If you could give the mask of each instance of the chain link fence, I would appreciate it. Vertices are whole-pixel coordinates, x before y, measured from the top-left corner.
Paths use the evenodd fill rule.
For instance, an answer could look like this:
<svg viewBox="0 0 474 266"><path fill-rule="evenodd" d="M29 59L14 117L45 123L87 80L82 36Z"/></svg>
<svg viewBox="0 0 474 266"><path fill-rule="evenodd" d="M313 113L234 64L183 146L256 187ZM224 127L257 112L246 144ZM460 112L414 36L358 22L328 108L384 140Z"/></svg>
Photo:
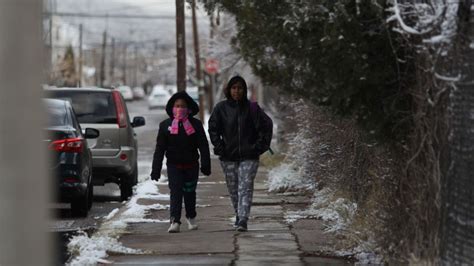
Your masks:
<svg viewBox="0 0 474 266"><path fill-rule="evenodd" d="M461 79L457 82L451 96L451 133L449 137L450 145L450 165L443 188L443 214L441 252L443 264L456 265L471 265L474 261L474 48L474 12L471 11L472 1L460 1L459 18L460 45L461 73Z"/></svg>

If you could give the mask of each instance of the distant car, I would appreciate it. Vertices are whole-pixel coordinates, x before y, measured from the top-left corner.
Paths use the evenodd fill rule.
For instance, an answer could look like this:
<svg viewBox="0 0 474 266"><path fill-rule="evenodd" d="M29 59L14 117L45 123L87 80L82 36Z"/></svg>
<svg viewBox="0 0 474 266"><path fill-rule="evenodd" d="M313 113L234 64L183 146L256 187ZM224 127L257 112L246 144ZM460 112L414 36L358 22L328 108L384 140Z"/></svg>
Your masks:
<svg viewBox="0 0 474 266"><path fill-rule="evenodd" d="M172 95L178 91L177 88L177 86L175 85L169 85L169 84L165 86L165 89L168 90L171 95Z"/></svg>
<svg viewBox="0 0 474 266"><path fill-rule="evenodd" d="M160 85L156 85L153 89L148 98L148 107L150 110L160 108L164 109L165 108L168 101L171 97L170 93L165 87Z"/></svg>
<svg viewBox="0 0 474 266"><path fill-rule="evenodd" d="M103 185L109 182L117 183L120 187L122 201L125 200L132 195L133 190L133 186L137 184L138 175L137 171L137 140L134 128L145 125L145 119L140 116L134 117L131 123L126 104L118 90L112 90L96 88L57 88L45 90L50 97L67 100L71 102L80 123L82 127L91 127L99 129L101 134L99 138L88 142L92 153L94 174L93 179L94 185Z"/></svg>
<svg viewBox="0 0 474 266"><path fill-rule="evenodd" d="M134 98L133 92L131 88L128 86L120 86L116 89L122 94L124 100L127 101L132 101Z"/></svg>
<svg viewBox="0 0 474 266"><path fill-rule="evenodd" d="M192 87L188 87L187 86L186 91L195 102L199 105L199 91L198 87L194 86L190 86Z"/></svg>
<svg viewBox="0 0 474 266"><path fill-rule="evenodd" d="M55 99L45 99L44 101L48 115L48 125L46 129L49 138L45 140L47 144L52 157L51 162L51 169L55 176L54 183L58 184L59 189L58 194L58 201L70 203L73 216L86 217L92 205L93 199L92 168L92 156L87 144L86 139L91 139L99 137L99 131L92 128L85 128L85 133L83 134L72 107L69 102Z"/></svg>
<svg viewBox="0 0 474 266"><path fill-rule="evenodd" d="M132 89L133 94L133 98L136 99L143 99L145 96L145 92L143 88L139 87L136 87Z"/></svg>

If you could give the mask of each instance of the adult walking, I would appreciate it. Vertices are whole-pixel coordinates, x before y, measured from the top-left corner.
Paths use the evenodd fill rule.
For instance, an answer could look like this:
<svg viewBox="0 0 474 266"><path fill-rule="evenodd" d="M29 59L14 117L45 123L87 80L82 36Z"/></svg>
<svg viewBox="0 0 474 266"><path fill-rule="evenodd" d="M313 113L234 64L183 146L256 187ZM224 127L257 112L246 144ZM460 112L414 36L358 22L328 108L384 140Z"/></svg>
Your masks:
<svg viewBox="0 0 474 266"><path fill-rule="evenodd" d="M247 97L247 85L244 79L238 75L230 79L225 89L226 100L219 102L214 108L209 120L209 133L211 141L214 147L214 153L219 157L236 217L235 226L238 231L247 231L247 226L252 202L254 183L255 178L259 164L259 156L269 149L271 138L271 128L268 127L268 116L260 109L256 103L251 103Z"/></svg>
<svg viewBox="0 0 474 266"><path fill-rule="evenodd" d="M166 112L170 117L160 123L153 160L151 178L153 180L159 180L162 168L162 163L165 153L167 158L167 169L170 192L170 226L167 232L176 233L180 231L182 204L184 198L187 222L189 230L196 230L198 226L195 219L196 215L196 188L198 180L199 168L199 156L201 160L201 172L205 175L211 175L210 155L208 142L201 121L192 117L199 112L199 108L196 102L185 92L177 92L171 97L166 106Z"/></svg>

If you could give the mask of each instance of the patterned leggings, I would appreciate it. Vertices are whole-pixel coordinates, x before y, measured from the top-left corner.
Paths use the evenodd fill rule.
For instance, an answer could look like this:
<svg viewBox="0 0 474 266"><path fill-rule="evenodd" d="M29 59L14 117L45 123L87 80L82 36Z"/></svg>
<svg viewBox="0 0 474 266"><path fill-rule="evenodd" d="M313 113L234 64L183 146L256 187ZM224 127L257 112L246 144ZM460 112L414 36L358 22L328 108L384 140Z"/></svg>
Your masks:
<svg viewBox="0 0 474 266"><path fill-rule="evenodd" d="M254 181L259 164L259 160L247 160L245 161L237 162L225 161L221 161L221 165L225 175L228 189L234 210L240 221L241 220L247 220L249 216L252 202L254 185Z"/></svg>

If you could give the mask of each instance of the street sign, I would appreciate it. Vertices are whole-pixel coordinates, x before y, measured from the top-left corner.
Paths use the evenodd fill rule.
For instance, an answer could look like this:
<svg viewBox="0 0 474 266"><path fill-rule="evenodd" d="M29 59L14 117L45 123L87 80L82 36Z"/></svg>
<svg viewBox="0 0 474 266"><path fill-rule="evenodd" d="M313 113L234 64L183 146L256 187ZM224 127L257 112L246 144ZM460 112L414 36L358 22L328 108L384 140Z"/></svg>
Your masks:
<svg viewBox="0 0 474 266"><path fill-rule="evenodd" d="M217 73L219 69L219 62L215 59L207 59L205 64L205 68L207 73L212 75Z"/></svg>

